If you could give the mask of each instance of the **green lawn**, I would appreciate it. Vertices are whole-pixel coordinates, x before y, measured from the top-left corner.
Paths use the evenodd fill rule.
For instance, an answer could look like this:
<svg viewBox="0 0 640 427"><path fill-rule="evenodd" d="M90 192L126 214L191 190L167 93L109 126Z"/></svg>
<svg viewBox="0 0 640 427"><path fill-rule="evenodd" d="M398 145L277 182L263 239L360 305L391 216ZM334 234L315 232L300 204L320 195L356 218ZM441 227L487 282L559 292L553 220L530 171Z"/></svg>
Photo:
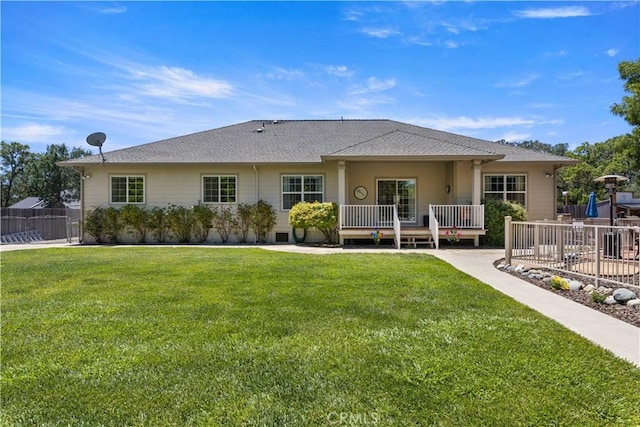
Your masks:
<svg viewBox="0 0 640 427"><path fill-rule="evenodd" d="M361 254L315 255L291 254L252 249L144 247L103 247L2 252L2 425L114 425L255 425L276 426L341 425L640 425L640 371L556 324L431 256L419 254Z"/></svg>

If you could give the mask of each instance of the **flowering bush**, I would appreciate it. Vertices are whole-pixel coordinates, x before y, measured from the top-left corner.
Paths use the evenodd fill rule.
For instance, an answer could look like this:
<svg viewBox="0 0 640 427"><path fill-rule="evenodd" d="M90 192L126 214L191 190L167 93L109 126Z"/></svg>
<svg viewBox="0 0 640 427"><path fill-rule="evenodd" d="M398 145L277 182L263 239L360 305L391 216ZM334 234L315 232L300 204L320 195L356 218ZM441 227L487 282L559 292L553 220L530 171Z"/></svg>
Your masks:
<svg viewBox="0 0 640 427"><path fill-rule="evenodd" d="M562 290L569 290L569 286L568 281L558 276L555 275L551 277L550 281L550 285L553 289Z"/></svg>
<svg viewBox="0 0 640 427"><path fill-rule="evenodd" d="M376 228L370 233L370 234L375 244L378 245L380 244L380 241L384 234Z"/></svg>
<svg viewBox="0 0 640 427"><path fill-rule="evenodd" d="M459 241L461 236L461 232L457 230L455 226L454 226L452 230L447 230L445 233L446 238L451 244L455 243Z"/></svg>

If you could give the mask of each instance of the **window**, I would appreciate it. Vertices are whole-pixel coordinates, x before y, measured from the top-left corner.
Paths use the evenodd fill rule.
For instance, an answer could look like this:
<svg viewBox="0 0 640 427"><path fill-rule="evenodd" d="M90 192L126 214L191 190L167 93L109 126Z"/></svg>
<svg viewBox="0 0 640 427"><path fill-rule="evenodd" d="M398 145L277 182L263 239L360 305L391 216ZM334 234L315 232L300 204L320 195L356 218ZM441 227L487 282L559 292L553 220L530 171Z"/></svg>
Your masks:
<svg viewBox="0 0 640 427"><path fill-rule="evenodd" d="M300 201L312 202L316 201L323 202L323 196L324 188L322 175L284 175L282 178L282 209L287 210Z"/></svg>
<svg viewBox="0 0 640 427"><path fill-rule="evenodd" d="M524 206L526 202L526 175L484 175L484 199L495 198L508 201L516 202Z"/></svg>
<svg viewBox="0 0 640 427"><path fill-rule="evenodd" d="M142 204L145 202L144 195L144 176L111 176L111 203L116 204Z"/></svg>
<svg viewBox="0 0 640 427"><path fill-rule="evenodd" d="M203 176L202 187L202 199L203 203L236 203L237 199L237 176Z"/></svg>

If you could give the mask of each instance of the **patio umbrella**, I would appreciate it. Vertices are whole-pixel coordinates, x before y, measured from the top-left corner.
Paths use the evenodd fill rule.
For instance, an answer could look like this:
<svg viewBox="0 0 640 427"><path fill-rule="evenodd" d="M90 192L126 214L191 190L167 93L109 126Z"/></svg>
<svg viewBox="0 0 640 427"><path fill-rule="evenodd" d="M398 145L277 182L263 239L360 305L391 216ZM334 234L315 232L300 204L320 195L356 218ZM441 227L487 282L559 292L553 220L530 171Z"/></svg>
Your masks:
<svg viewBox="0 0 640 427"><path fill-rule="evenodd" d="M588 218L597 218L598 216L598 211L596 201L596 194L593 190L590 194L585 214Z"/></svg>

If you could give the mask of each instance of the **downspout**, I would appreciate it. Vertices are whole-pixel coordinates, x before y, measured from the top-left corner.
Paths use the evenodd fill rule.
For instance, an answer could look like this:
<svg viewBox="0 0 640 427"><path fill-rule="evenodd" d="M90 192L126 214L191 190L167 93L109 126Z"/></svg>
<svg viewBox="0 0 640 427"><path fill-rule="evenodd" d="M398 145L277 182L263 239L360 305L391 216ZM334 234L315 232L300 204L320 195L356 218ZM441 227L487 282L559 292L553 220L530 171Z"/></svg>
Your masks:
<svg viewBox="0 0 640 427"><path fill-rule="evenodd" d="M254 202L257 202L259 199L260 194L259 191L259 172L255 164L252 166L254 173L255 171L255 198Z"/></svg>
<svg viewBox="0 0 640 427"><path fill-rule="evenodd" d="M80 186L80 207L81 213L80 220L78 225L79 237L79 244L83 244L83 232L84 226L83 228L85 213L85 188L84 183L85 179L84 166L79 171L81 175Z"/></svg>

